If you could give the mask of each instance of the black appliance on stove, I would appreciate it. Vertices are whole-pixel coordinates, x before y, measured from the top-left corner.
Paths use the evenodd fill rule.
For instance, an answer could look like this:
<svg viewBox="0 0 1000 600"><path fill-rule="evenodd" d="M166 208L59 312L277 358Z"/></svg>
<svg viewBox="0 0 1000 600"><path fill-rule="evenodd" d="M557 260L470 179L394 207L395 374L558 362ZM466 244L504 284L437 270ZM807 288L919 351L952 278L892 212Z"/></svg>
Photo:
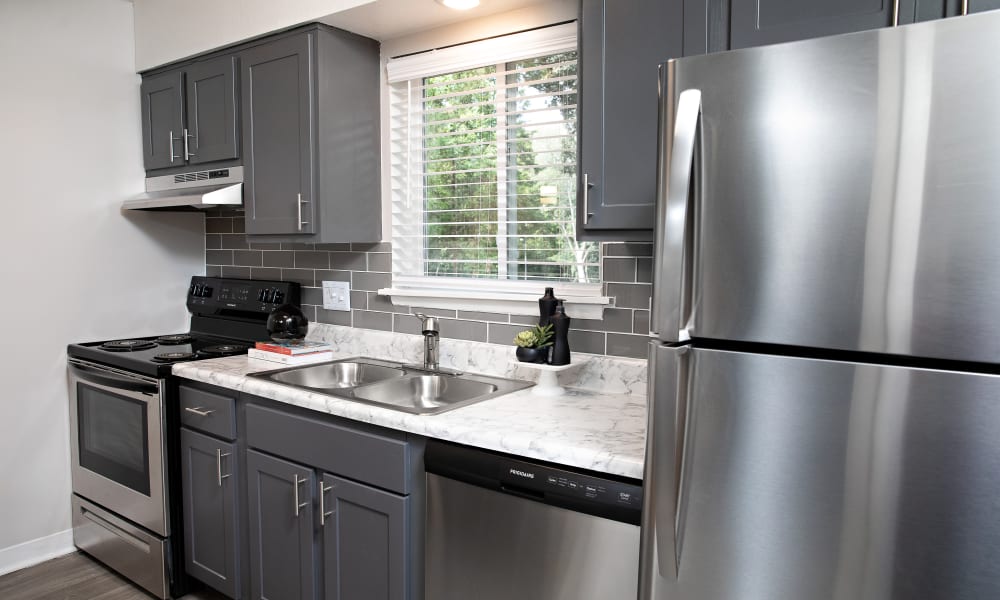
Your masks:
<svg viewBox="0 0 1000 600"><path fill-rule="evenodd" d="M300 285L290 282L258 281L194 276L188 291L186 304L191 315L190 330L184 333L68 345L71 425L73 534L75 545L159 598L179 597L187 591L187 581L183 574L183 530L180 510L179 415L176 381L171 376L172 363L244 354L257 341L268 340L266 324L269 313L284 303L300 304Z"/></svg>

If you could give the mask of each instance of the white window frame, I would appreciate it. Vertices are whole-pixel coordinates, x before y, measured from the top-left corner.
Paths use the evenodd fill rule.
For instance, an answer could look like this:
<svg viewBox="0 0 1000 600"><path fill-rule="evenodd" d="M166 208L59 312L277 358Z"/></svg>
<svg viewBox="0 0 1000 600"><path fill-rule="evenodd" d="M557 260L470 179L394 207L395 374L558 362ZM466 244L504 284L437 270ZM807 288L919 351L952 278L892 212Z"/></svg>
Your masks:
<svg viewBox="0 0 1000 600"><path fill-rule="evenodd" d="M404 276L396 270L398 247L393 243L394 264L392 287L377 290L379 294L389 296L393 304L445 309L470 310L521 315L537 315L538 307L537 300L545 286L554 287L556 296L564 299L569 313L576 318L597 319L602 317L604 307L610 305L612 299L602 295L602 283L578 283ZM567 23L388 60L386 66L387 85L440 74L471 69L493 64L503 64L527 58L577 49L577 23ZM397 192L393 187L388 193L394 196ZM398 204L390 197L390 206ZM412 158L420 153L409 153ZM389 164L389 170L397 166Z"/></svg>

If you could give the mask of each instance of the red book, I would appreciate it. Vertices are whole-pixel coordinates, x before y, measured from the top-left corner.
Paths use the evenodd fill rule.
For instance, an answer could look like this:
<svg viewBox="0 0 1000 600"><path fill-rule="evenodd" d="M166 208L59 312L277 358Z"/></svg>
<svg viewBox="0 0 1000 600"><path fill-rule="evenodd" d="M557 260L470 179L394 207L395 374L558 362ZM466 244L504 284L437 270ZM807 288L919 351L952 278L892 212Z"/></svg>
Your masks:
<svg viewBox="0 0 1000 600"><path fill-rule="evenodd" d="M296 343L256 342L255 348L263 351L293 356L298 355L332 351L333 347L329 344L322 342L303 341Z"/></svg>

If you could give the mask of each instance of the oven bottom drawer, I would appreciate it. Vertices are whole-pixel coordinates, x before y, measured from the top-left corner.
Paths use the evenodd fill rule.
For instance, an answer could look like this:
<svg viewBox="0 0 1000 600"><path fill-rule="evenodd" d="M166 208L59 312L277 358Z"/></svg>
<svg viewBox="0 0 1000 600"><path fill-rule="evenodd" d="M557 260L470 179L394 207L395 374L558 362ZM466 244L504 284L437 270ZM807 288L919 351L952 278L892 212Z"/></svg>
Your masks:
<svg viewBox="0 0 1000 600"><path fill-rule="evenodd" d="M166 542L144 531L80 497L72 495L72 520L74 544L80 549L91 555L158 598L169 598L169 577L166 560Z"/></svg>

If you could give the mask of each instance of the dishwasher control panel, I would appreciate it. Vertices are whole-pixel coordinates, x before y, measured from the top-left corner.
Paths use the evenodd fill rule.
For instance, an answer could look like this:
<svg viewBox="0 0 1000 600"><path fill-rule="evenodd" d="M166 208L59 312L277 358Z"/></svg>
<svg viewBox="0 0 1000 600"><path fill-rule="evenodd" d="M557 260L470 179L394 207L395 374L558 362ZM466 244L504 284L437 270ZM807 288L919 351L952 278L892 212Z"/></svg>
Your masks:
<svg viewBox="0 0 1000 600"><path fill-rule="evenodd" d="M642 490L640 486L582 474L551 467L532 464L514 459L506 459L500 479L503 483L538 491L583 499L604 504L640 509L642 505Z"/></svg>
<svg viewBox="0 0 1000 600"><path fill-rule="evenodd" d="M635 524L640 522L642 503L642 487L640 481L582 470L578 471L549 463L543 464L518 457L429 439L424 454L426 472L515 496L594 515Z"/></svg>

